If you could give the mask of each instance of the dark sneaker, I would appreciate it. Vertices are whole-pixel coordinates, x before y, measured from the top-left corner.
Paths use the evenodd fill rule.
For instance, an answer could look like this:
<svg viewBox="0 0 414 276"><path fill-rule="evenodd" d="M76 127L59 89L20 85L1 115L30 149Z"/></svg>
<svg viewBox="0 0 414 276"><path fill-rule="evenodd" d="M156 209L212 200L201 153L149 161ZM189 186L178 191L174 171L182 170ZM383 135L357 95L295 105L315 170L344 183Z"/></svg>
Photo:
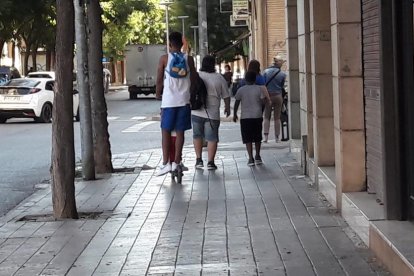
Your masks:
<svg viewBox="0 0 414 276"><path fill-rule="evenodd" d="M215 161L209 161L207 165L208 170L216 170L217 168L217 167L214 162Z"/></svg>
<svg viewBox="0 0 414 276"><path fill-rule="evenodd" d="M183 171L188 171L189 170L187 166L185 166L183 162L180 163L182 170Z"/></svg>
<svg viewBox="0 0 414 276"><path fill-rule="evenodd" d="M204 167L203 160L201 158L197 158L195 166L197 168L203 168Z"/></svg>
<svg viewBox="0 0 414 276"><path fill-rule="evenodd" d="M262 164L263 162L260 156L256 156L258 157L255 157L255 164L258 165Z"/></svg>
<svg viewBox="0 0 414 276"><path fill-rule="evenodd" d="M251 160L250 158L247 164L249 166L254 166L255 164L255 162L253 158Z"/></svg>

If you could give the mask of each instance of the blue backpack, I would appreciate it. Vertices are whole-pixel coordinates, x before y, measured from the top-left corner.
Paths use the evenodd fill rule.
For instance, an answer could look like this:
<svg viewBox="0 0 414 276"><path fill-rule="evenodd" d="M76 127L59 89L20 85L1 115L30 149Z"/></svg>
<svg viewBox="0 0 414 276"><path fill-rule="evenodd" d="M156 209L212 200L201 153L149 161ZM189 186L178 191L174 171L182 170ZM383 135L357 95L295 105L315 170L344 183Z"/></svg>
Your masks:
<svg viewBox="0 0 414 276"><path fill-rule="evenodd" d="M188 73L187 68L187 63L184 54L180 52L178 52L172 53L172 58L170 64L170 65L167 71L171 77L176 78L182 78L186 77Z"/></svg>

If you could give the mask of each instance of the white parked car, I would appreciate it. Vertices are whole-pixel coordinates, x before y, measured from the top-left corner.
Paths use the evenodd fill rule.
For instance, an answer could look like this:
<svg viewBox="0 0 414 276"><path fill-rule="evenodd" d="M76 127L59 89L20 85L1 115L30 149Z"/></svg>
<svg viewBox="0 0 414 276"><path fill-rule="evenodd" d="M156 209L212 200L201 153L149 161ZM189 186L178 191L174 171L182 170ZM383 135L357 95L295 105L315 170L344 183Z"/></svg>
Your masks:
<svg viewBox="0 0 414 276"><path fill-rule="evenodd" d="M53 89L55 81L53 77L39 78L29 77L31 78L23 78L13 79L4 85L0 87L0 123L4 123L11 118L33 118L37 122L50 123L52 118L52 106L54 97L54 93ZM79 94L74 90L73 101L73 115L78 122L79 118Z"/></svg>
<svg viewBox="0 0 414 276"><path fill-rule="evenodd" d="M55 72L53 71L38 71L36 72L32 72L28 73L27 78L50 78L54 80L55 80ZM111 79L111 73L109 69L103 68L103 80L104 92L106 93L109 91L109 87ZM73 72L73 86L76 91L77 89L77 79L76 72Z"/></svg>
<svg viewBox="0 0 414 276"><path fill-rule="evenodd" d="M27 78L49 78L55 80L55 72L51 71L41 71L37 72L32 72L28 73Z"/></svg>

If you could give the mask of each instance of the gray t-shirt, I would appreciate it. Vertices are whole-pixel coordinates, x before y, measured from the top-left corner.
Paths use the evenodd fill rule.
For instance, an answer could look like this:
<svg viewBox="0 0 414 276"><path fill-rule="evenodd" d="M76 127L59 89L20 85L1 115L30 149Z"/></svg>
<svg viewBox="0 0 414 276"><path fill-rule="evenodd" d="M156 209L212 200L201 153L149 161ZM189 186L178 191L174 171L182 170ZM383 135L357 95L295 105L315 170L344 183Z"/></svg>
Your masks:
<svg viewBox="0 0 414 276"><path fill-rule="evenodd" d="M265 97L264 91L264 87L255 84L253 85L246 85L238 89L234 99L241 101L241 119L256 118L262 118L262 107L263 101L262 101Z"/></svg>
<svg viewBox="0 0 414 276"><path fill-rule="evenodd" d="M213 120L220 120L220 104L222 99L230 97L230 94L225 80L221 74L217 73L209 73L201 71L199 73L200 78L204 81L206 86L208 95L207 100L207 112L203 107L198 110L192 110L192 115L193 115L205 118L209 118Z"/></svg>

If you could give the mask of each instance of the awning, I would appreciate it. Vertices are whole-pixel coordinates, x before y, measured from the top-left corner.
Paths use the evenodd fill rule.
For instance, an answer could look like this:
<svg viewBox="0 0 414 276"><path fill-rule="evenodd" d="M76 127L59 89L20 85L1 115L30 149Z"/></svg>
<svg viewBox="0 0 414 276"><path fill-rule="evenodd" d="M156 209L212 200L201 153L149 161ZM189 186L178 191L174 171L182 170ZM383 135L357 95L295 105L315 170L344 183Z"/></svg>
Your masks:
<svg viewBox="0 0 414 276"><path fill-rule="evenodd" d="M219 56L226 52L227 51L237 46L242 43L245 39L249 37L251 34L252 33L248 32L237 37L235 40L228 43L221 48L214 52L213 53L214 55Z"/></svg>

